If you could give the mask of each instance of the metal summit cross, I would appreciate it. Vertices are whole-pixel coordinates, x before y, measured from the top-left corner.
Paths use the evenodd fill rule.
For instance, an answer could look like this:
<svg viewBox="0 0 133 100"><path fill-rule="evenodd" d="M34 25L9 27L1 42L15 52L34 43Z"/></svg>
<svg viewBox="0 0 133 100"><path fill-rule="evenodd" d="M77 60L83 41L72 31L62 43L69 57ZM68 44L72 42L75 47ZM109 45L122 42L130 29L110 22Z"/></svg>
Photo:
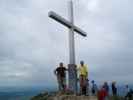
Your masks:
<svg viewBox="0 0 133 100"><path fill-rule="evenodd" d="M83 37L87 36L85 32L76 26L74 25L73 10L73 3L71 0L69 3L69 13L70 21L67 20L59 15L52 11L51 11L48 13L49 17L53 19L67 27L69 30L69 61L68 70L68 74L69 82L68 80L69 84L69 89L73 91L75 93L77 93L77 73L75 61L75 49L74 36L74 32L76 32L82 36L85 36Z"/></svg>

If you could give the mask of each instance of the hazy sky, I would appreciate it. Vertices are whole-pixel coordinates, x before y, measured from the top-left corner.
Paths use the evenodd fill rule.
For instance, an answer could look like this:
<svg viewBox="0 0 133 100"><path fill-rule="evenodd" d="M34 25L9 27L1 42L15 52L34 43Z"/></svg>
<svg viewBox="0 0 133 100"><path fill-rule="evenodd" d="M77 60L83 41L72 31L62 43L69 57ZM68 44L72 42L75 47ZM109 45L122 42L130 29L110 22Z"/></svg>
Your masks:
<svg viewBox="0 0 133 100"><path fill-rule="evenodd" d="M67 65L69 60L68 59L68 29L53 20L48 17L48 11L53 10L67 19L68 17L68 0L0 0L0 64L0 86L15 86L44 85L54 85L56 81L53 71L61 60L63 62ZM76 61L78 65L80 60L84 60L89 67L89 78L94 79L98 82L109 81L115 80L119 83L123 82L126 83L133 83L133 47L132 43L133 31L133 0L74 0L74 16L75 24L81 28L86 31L88 36L84 38L76 34L75 33L76 51Z"/></svg>

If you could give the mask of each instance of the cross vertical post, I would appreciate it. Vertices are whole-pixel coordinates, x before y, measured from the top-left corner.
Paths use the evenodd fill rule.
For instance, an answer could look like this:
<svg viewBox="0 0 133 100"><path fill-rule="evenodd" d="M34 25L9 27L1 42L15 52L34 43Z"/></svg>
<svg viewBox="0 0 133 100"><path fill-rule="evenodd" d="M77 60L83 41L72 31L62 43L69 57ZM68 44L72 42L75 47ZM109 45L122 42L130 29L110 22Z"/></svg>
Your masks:
<svg viewBox="0 0 133 100"><path fill-rule="evenodd" d="M75 64L75 44L74 41L75 43L74 36L74 30L72 26L69 30L69 63L71 64ZM70 0L68 9L69 13L68 11L69 15L69 18L72 25L74 24L73 10L73 2L71 1Z"/></svg>
<svg viewBox="0 0 133 100"><path fill-rule="evenodd" d="M69 82L68 80L69 83L69 87L71 91L72 90L76 95L77 91L77 69L75 63L75 45L74 34L74 30L72 26L69 30L69 58L68 73ZM68 10L70 22L73 26L74 24L73 9L73 2L71 1L67 2L69 3L68 6L69 4Z"/></svg>

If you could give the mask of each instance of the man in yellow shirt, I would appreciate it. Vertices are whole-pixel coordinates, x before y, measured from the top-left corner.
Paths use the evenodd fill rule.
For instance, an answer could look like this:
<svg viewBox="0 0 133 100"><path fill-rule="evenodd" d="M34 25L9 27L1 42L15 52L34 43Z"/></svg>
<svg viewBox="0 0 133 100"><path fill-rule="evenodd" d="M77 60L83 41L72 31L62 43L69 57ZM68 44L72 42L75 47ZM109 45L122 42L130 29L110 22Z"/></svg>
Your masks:
<svg viewBox="0 0 133 100"><path fill-rule="evenodd" d="M80 65L78 69L79 73L80 89L80 93L84 95L86 95L87 89L87 83L88 75L88 71L87 67L82 60L81 62L80 60Z"/></svg>

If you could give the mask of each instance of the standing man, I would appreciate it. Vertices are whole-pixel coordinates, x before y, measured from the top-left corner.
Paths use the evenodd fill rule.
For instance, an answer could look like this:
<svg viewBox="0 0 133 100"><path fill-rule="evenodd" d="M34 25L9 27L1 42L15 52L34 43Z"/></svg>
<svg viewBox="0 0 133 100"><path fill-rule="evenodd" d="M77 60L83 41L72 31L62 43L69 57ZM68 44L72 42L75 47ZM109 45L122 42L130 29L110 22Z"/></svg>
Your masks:
<svg viewBox="0 0 133 100"><path fill-rule="evenodd" d="M92 90L91 88L92 95L96 95L98 90L97 84L96 84L94 80L91 81L92 85Z"/></svg>
<svg viewBox="0 0 133 100"><path fill-rule="evenodd" d="M112 82L112 92L113 96L117 96L117 91L116 82Z"/></svg>
<svg viewBox="0 0 133 100"><path fill-rule="evenodd" d="M54 72L57 77L58 85L59 91L63 91L62 90L64 91L66 87L66 72L67 70L64 66L62 62L58 65L60 66L56 68Z"/></svg>
<svg viewBox="0 0 133 100"><path fill-rule="evenodd" d="M132 88L131 90L127 84L126 86L126 93L125 100L133 100L133 93Z"/></svg>
<svg viewBox="0 0 133 100"><path fill-rule="evenodd" d="M112 82L112 88L113 100L117 100L117 91L116 82Z"/></svg>
<svg viewBox="0 0 133 100"><path fill-rule="evenodd" d="M104 82L104 85L103 86L106 92L106 95L105 100L109 100L109 87L108 82Z"/></svg>
<svg viewBox="0 0 133 100"><path fill-rule="evenodd" d="M103 88L104 87L107 93L108 96L109 94L109 87L108 82L104 82Z"/></svg>
<svg viewBox="0 0 133 100"><path fill-rule="evenodd" d="M129 92L129 90L130 90L128 85L126 85L125 88L125 99L127 100Z"/></svg>
<svg viewBox="0 0 133 100"><path fill-rule="evenodd" d="M87 89L87 84L88 80L87 82L88 78L88 71L87 67L84 63L84 61L80 61L80 65L78 71L79 69L79 74L80 88L80 93L84 95L86 95Z"/></svg>

